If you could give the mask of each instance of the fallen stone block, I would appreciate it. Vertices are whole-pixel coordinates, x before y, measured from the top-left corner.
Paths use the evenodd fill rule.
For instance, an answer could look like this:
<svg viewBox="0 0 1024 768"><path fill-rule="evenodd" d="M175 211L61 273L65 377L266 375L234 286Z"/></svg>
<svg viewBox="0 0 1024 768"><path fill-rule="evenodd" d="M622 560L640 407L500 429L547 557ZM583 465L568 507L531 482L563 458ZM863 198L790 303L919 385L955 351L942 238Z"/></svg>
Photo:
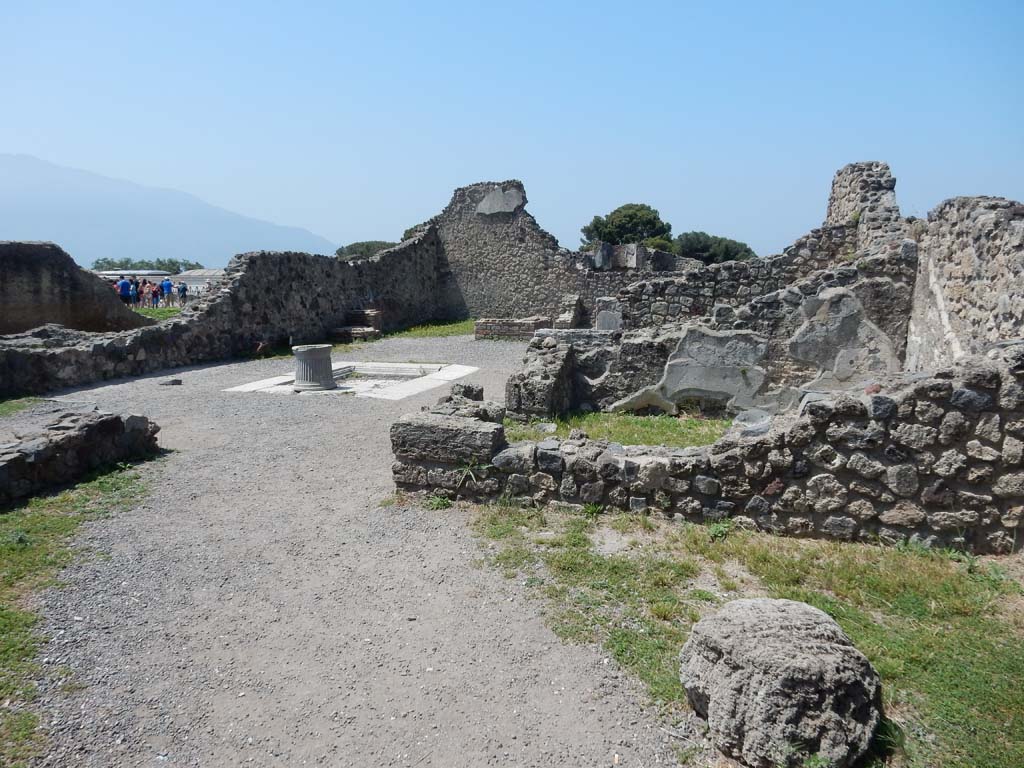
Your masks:
<svg viewBox="0 0 1024 768"><path fill-rule="evenodd" d="M707 721L711 740L722 753L752 768L802 765L808 756L818 756L835 768L849 767L865 753L881 719L881 688L878 675L837 624L823 612L807 604L787 600L747 599L730 602L721 611L696 623L681 653L680 678L694 711Z"/></svg>

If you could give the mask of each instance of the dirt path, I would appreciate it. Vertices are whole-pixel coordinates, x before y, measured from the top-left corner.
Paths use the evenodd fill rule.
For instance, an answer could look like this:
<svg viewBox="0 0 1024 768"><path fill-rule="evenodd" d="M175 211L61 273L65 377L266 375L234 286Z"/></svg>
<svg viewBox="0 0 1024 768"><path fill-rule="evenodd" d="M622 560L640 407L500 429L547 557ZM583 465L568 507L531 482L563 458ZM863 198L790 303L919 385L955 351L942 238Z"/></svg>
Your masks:
<svg viewBox="0 0 1024 768"><path fill-rule="evenodd" d="M163 376L69 392L66 399L150 414L162 427L161 444L175 452L143 468L150 490L132 512L86 525L76 544L96 552L65 572L66 588L47 592L41 600L45 629L54 637L44 648L45 663L70 667L78 692L47 683L40 704L53 747L41 765L124 766L342 766L577 766L674 764L673 746L645 705L642 691L596 648L564 645L546 628L523 586L479 565L480 551L461 512L377 506L391 492L389 426L397 416L438 399L443 389L396 402L350 397L223 393L222 388L289 371L287 359L213 366L170 374L184 379L183 386L158 386ZM522 357L522 345L457 339L392 339L362 348L358 359L455 362L481 367L468 381L484 384L488 396L501 398L504 380Z"/></svg>

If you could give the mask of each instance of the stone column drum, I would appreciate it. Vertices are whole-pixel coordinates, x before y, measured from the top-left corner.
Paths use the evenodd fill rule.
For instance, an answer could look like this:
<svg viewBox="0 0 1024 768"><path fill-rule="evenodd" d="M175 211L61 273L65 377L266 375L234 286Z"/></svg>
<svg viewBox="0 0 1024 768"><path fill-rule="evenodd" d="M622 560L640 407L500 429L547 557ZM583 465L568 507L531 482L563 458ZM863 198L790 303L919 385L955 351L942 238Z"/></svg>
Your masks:
<svg viewBox="0 0 1024 768"><path fill-rule="evenodd" d="M338 387L333 376L331 357L331 345L304 345L292 347L296 362L295 380L292 388L297 392L306 391L329 390Z"/></svg>

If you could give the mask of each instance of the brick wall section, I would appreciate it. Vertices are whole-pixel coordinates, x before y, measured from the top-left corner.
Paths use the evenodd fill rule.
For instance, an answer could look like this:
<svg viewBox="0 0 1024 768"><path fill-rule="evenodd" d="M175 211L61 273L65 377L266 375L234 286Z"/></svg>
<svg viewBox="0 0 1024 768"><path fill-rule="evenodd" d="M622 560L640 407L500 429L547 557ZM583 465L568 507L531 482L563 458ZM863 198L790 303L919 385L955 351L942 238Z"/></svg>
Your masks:
<svg viewBox="0 0 1024 768"><path fill-rule="evenodd" d="M519 443L507 448L499 425L453 416L437 416L444 426L404 418L393 426L394 477L397 487L480 500L509 497L533 504L560 501L659 514L697 522L730 518L737 524L793 536L957 547L980 553L1004 553L1021 547L1024 522L1024 347L1020 345L1001 362L979 359L900 386L895 379L890 391L855 398L847 395L809 405L803 417L780 422L766 434L749 437L727 436L710 446L693 449L626 447L585 438ZM465 471L462 457L452 457L450 445L476 445L472 478ZM435 451L434 432L444 439Z"/></svg>
<svg viewBox="0 0 1024 768"><path fill-rule="evenodd" d="M48 489L72 482L91 470L120 462L143 458L154 453L157 448L156 436L160 428L144 416L91 412L61 414L44 430L27 436L19 442L0 446L0 506Z"/></svg>
<svg viewBox="0 0 1024 768"><path fill-rule="evenodd" d="M533 337L535 331L542 328L549 328L553 325L551 317L535 316L525 318L496 318L480 319L475 322L475 336L476 340L487 339L496 339L529 340Z"/></svg>

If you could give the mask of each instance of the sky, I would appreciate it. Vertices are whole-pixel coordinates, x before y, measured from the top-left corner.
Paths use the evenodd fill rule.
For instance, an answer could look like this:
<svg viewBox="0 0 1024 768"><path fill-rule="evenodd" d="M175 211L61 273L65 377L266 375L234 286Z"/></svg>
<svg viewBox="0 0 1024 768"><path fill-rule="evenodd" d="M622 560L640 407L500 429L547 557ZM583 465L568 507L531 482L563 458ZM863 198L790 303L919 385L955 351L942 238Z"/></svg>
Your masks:
<svg viewBox="0 0 1024 768"><path fill-rule="evenodd" d="M697 229L746 241L761 255L775 253L823 220L832 173L848 162L881 159L892 165L903 214L922 216L951 195L992 194L1024 201L1024 2L1008 2L620 2L293 2L145 2L0 0L0 152L19 153L143 184L178 189L239 213L312 230L339 244L366 239L397 240L404 229L441 211L455 187L486 180L522 179L530 201L528 210L567 247L577 247L581 225L625 202L647 202L678 232Z"/></svg>

